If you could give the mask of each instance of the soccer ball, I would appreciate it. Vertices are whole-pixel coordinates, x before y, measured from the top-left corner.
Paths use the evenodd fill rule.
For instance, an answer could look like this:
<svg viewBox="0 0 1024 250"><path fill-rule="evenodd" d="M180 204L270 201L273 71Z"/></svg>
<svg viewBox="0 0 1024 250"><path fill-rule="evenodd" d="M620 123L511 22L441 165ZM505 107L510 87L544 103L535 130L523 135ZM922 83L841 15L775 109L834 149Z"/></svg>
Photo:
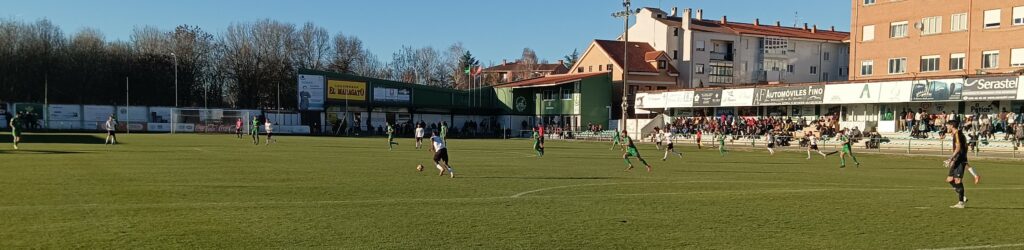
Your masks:
<svg viewBox="0 0 1024 250"><path fill-rule="evenodd" d="M416 168L417 171L423 171L424 168L423 165L419 164L421 165L417 165Z"/></svg>

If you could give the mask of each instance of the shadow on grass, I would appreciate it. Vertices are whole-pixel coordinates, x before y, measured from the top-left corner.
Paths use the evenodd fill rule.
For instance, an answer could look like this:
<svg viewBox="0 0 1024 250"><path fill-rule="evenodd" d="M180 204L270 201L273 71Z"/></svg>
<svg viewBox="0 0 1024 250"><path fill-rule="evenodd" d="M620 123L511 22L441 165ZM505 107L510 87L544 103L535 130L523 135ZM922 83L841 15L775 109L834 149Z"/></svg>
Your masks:
<svg viewBox="0 0 1024 250"><path fill-rule="evenodd" d="M736 171L714 170L691 170L689 171L685 171L685 172L708 173L721 173L744 174L782 174L801 173L805 173L807 172L787 171L770 172L766 171Z"/></svg>
<svg viewBox="0 0 1024 250"><path fill-rule="evenodd" d="M491 179L520 179L543 180L597 180L618 179L626 179L628 178L612 177L522 177L500 176L486 176L476 177L469 176L460 178L468 178Z"/></svg>
<svg viewBox="0 0 1024 250"><path fill-rule="evenodd" d="M22 139L21 143L30 144L36 143L55 144L103 144L105 138L92 135L64 134L23 134L21 138ZM11 142L12 138L10 134L2 134L0 137L0 142Z"/></svg>
<svg viewBox="0 0 1024 250"><path fill-rule="evenodd" d="M989 210L1024 210L1024 207L978 207L970 206L972 207L968 207L968 209L972 209Z"/></svg>
<svg viewBox="0 0 1024 250"><path fill-rule="evenodd" d="M0 154L77 154L82 153L84 152L70 151L47 150L33 150L23 149L21 150L0 150Z"/></svg>

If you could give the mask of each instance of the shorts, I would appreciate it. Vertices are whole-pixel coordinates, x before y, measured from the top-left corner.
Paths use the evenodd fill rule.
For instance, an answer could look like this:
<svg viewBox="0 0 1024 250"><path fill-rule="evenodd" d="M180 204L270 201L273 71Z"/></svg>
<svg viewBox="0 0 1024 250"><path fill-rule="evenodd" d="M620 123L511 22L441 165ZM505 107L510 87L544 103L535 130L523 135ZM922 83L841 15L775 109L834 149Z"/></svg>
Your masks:
<svg viewBox="0 0 1024 250"><path fill-rule="evenodd" d="M767 146L769 148L773 148L775 147L775 143L768 143Z"/></svg>
<svg viewBox="0 0 1024 250"><path fill-rule="evenodd" d="M236 133L241 133L242 132L242 128L236 128Z"/></svg>
<svg viewBox="0 0 1024 250"><path fill-rule="evenodd" d="M14 129L16 130L12 130L12 135L15 137L20 137L21 135L21 131Z"/></svg>
<svg viewBox="0 0 1024 250"><path fill-rule="evenodd" d="M667 145L667 149L670 150L674 149L674 143L668 143Z"/></svg>
<svg viewBox="0 0 1024 250"><path fill-rule="evenodd" d="M844 145L841 150L844 153L848 153L846 154L852 153L852 149L851 148L849 145Z"/></svg>
<svg viewBox="0 0 1024 250"><path fill-rule="evenodd" d="M433 160L436 163L440 163L438 162L443 161L447 164L449 162L449 158L448 153L446 148L443 148L434 153Z"/></svg>
<svg viewBox="0 0 1024 250"><path fill-rule="evenodd" d="M108 136L114 136L116 135L116 131L112 130L108 130L107 133Z"/></svg>
<svg viewBox="0 0 1024 250"><path fill-rule="evenodd" d="M640 155L638 151L635 147L629 147L627 150L627 155L629 156L636 157L640 157Z"/></svg>
<svg viewBox="0 0 1024 250"><path fill-rule="evenodd" d="M819 149L817 145L810 145L810 149L813 150L819 150Z"/></svg>
<svg viewBox="0 0 1024 250"><path fill-rule="evenodd" d="M965 168L966 170L967 161L965 160L956 160L951 166L950 165L948 177L958 178L962 178L964 174Z"/></svg>

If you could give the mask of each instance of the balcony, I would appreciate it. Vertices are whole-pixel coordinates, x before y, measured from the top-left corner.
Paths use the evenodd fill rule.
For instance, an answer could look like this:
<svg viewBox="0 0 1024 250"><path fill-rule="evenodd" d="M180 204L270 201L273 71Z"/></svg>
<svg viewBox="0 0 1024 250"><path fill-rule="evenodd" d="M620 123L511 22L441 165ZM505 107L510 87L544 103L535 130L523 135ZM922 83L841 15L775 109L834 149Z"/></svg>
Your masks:
<svg viewBox="0 0 1024 250"><path fill-rule="evenodd" d="M715 61L733 61L733 57L732 53L718 52L710 52L710 60Z"/></svg>

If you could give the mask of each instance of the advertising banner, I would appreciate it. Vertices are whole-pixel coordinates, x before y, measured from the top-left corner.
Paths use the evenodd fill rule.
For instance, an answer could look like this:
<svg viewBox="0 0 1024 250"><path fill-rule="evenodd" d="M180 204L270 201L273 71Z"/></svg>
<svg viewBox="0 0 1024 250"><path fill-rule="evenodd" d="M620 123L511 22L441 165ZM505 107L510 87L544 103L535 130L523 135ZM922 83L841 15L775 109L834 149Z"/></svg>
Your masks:
<svg viewBox="0 0 1024 250"><path fill-rule="evenodd" d="M694 92L693 103L693 107L717 107L721 105L722 97L722 90L700 90Z"/></svg>
<svg viewBox="0 0 1024 250"><path fill-rule="evenodd" d="M122 107L117 107L117 117L119 121L136 122L148 122L148 118L149 116L147 107L141 106Z"/></svg>
<svg viewBox="0 0 1024 250"><path fill-rule="evenodd" d="M1001 76L999 77L988 77L968 78L963 85L963 100L971 101L998 100L1012 100L1017 98L1017 93L1019 90L1019 81L1018 76Z"/></svg>
<svg viewBox="0 0 1024 250"><path fill-rule="evenodd" d="M826 87L818 85L816 86L777 87L770 87L758 88L754 104L757 105L792 105L815 104L819 104L823 102Z"/></svg>
<svg viewBox="0 0 1024 250"><path fill-rule="evenodd" d="M879 83L862 83L860 84L839 84L825 85L824 99L823 103L828 104L849 104L870 103L874 103L878 102L880 96L881 86Z"/></svg>
<svg viewBox="0 0 1024 250"><path fill-rule="evenodd" d="M722 91L722 95L721 106L729 107L733 107L752 106L753 102L755 89L751 88L745 88L743 89L727 89Z"/></svg>
<svg viewBox="0 0 1024 250"><path fill-rule="evenodd" d="M878 101L881 103L892 103L909 102L911 98L911 82L907 81L880 83L880 91Z"/></svg>
<svg viewBox="0 0 1024 250"><path fill-rule="evenodd" d="M665 104L664 93L649 93L643 101L644 101L644 108L653 109L658 109L665 108Z"/></svg>
<svg viewBox="0 0 1024 250"><path fill-rule="evenodd" d="M962 79L941 79L939 80L919 80L913 82L911 92L911 100L916 102L921 101L935 102L936 101L960 101L963 95L964 85Z"/></svg>
<svg viewBox="0 0 1024 250"><path fill-rule="evenodd" d="M49 121L81 121L82 119L81 106L77 105L70 105L52 104L48 106L49 115Z"/></svg>
<svg viewBox="0 0 1024 250"><path fill-rule="evenodd" d="M404 88L396 88L375 87L373 90L373 101L378 102L409 103L411 100L411 95L412 91L408 89Z"/></svg>
<svg viewBox="0 0 1024 250"><path fill-rule="evenodd" d="M666 104L666 108L674 108L693 107L693 99L694 91L677 91L675 92L668 92L664 93L664 97Z"/></svg>
<svg viewBox="0 0 1024 250"><path fill-rule="evenodd" d="M365 82L342 81L338 80L328 80L327 100L332 100L343 101L347 100L354 101L366 101L367 90Z"/></svg>
<svg viewBox="0 0 1024 250"><path fill-rule="evenodd" d="M299 75L298 82L298 97L297 99L299 102L298 106L299 110L324 110L324 89L325 77L318 75Z"/></svg>
<svg viewBox="0 0 1024 250"><path fill-rule="evenodd" d="M83 105L83 113L84 121L89 122L97 122L106 121L110 116L115 114L115 110L113 106L87 105Z"/></svg>
<svg viewBox="0 0 1024 250"><path fill-rule="evenodd" d="M646 108L646 101L648 94L649 93L636 93L634 99L635 97L634 103L634 107L640 109Z"/></svg>
<svg viewBox="0 0 1024 250"><path fill-rule="evenodd" d="M1024 82L1024 76L1022 76L1018 78L1018 86L1017 99L1020 100L1024 100L1024 84L1020 84L1023 80Z"/></svg>

